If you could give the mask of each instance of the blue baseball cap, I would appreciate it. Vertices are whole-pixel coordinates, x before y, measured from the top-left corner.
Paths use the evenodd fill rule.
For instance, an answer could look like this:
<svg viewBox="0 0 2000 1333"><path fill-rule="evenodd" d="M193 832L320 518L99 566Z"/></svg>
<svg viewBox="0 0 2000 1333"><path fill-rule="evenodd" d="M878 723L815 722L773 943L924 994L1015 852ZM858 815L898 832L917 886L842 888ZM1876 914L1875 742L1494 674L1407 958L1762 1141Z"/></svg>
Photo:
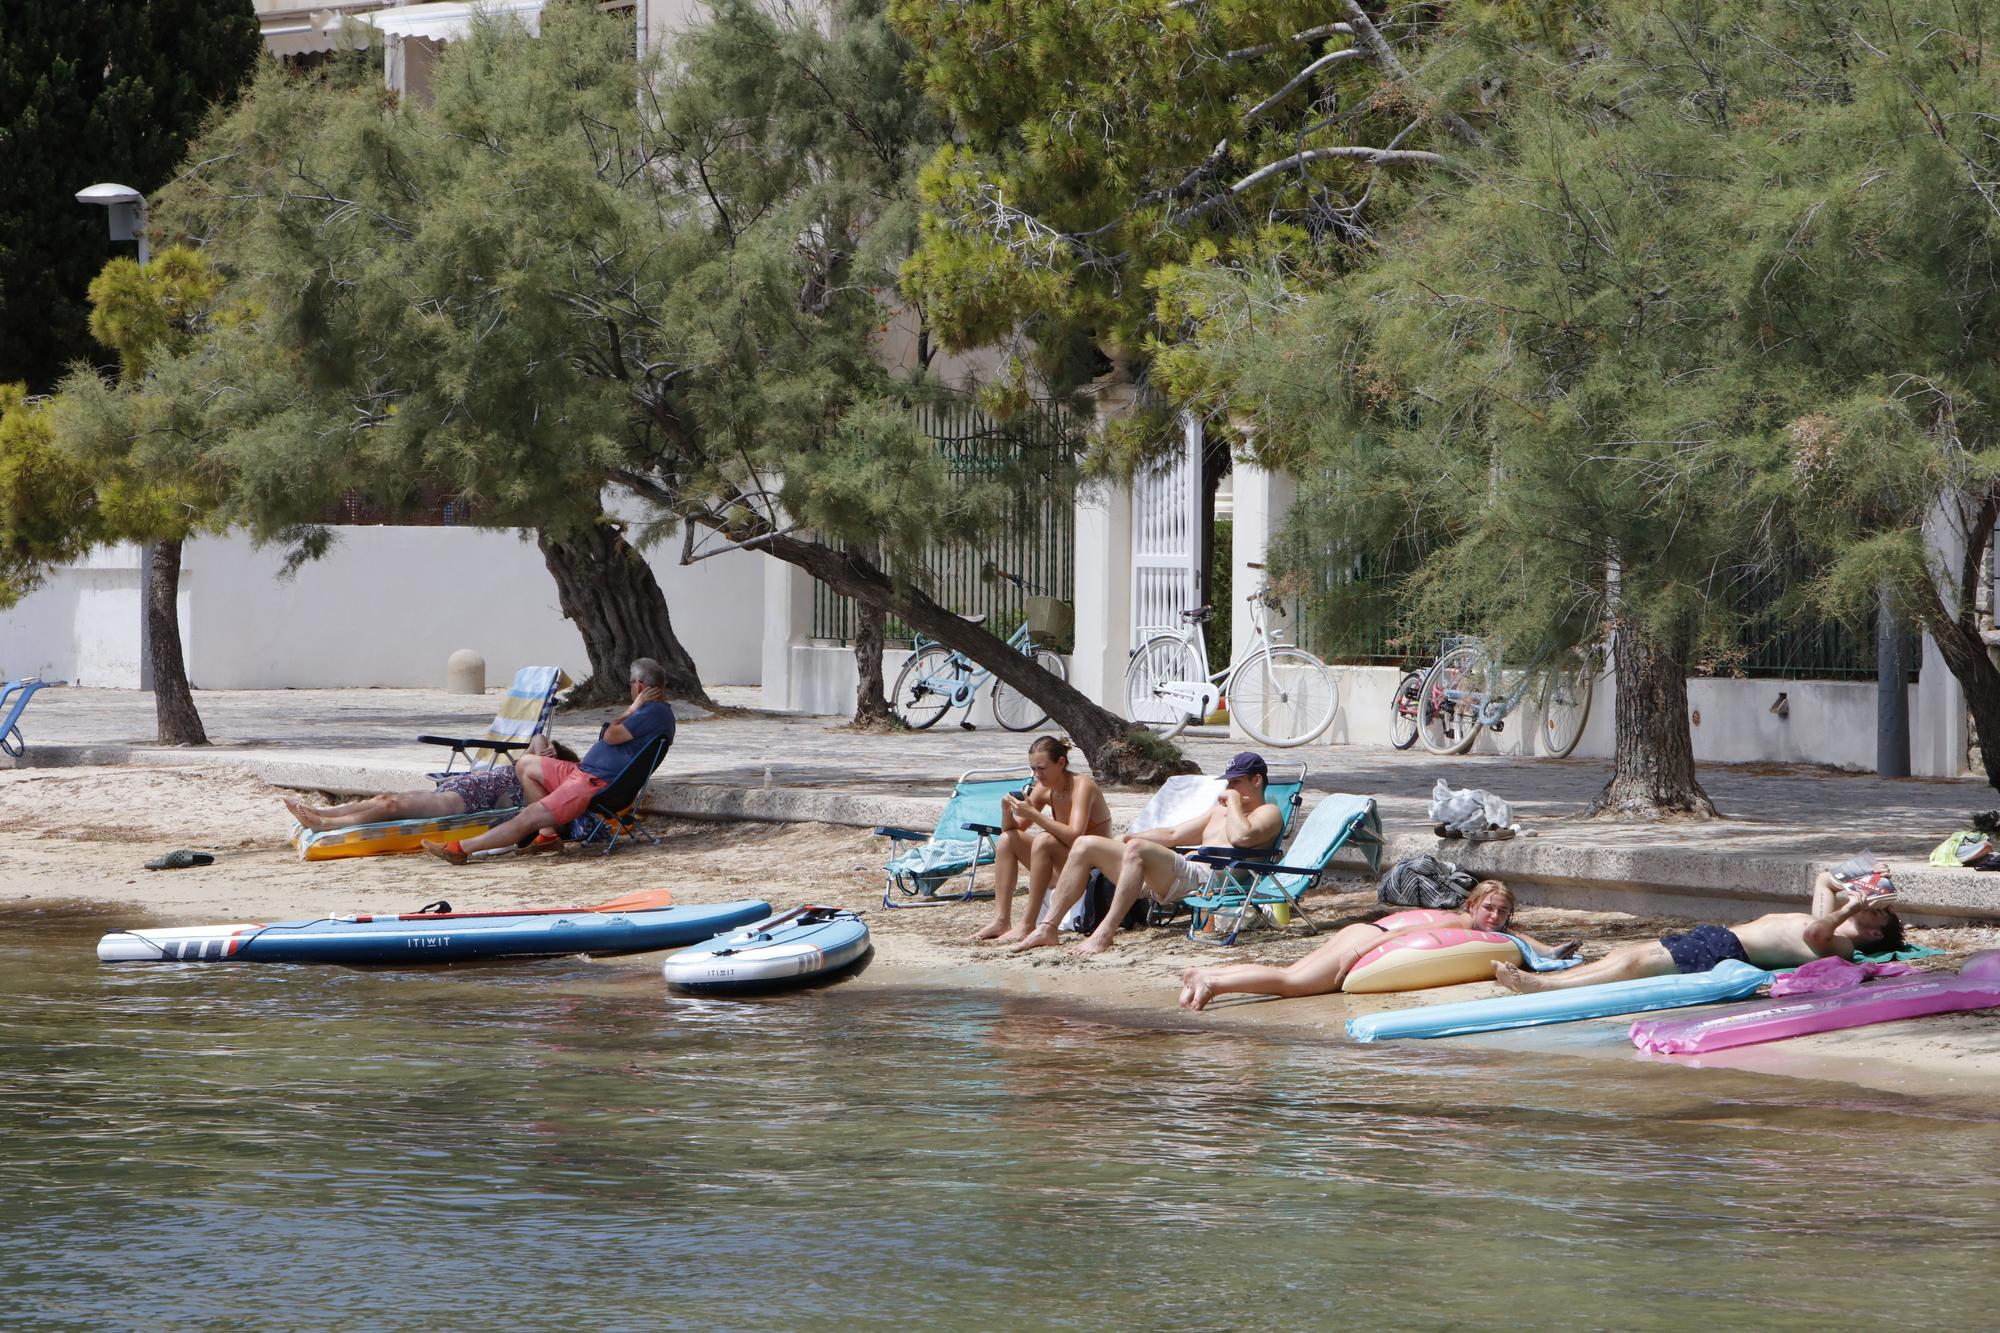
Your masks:
<svg viewBox="0 0 2000 1333"><path fill-rule="evenodd" d="M1221 778L1225 781L1254 774L1268 780L1268 770L1266 762L1263 757L1255 752L1246 751L1237 753L1222 773Z"/></svg>

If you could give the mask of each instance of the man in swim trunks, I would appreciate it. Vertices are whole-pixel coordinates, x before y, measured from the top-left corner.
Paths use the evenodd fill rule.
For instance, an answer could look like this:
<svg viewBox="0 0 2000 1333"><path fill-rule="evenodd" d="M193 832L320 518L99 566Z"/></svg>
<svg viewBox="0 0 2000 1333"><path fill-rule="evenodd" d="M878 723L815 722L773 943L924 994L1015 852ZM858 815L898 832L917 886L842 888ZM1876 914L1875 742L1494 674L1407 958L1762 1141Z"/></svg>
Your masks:
<svg viewBox="0 0 2000 1333"><path fill-rule="evenodd" d="M1117 837L1086 836L1076 840L1050 896L1050 906L1043 918L1014 948L1018 951L1057 944L1057 926L1086 890L1093 869L1115 879L1115 894L1102 922L1089 937L1072 948L1073 953L1088 955L1109 949L1119 923L1141 895L1168 907L1206 886L1211 869L1171 850L1180 846L1227 846L1242 849L1266 849L1275 846L1284 828L1280 810L1265 799L1268 766L1259 754L1240 752L1222 774L1226 786L1214 808L1175 827L1140 831Z"/></svg>
<svg viewBox="0 0 2000 1333"><path fill-rule="evenodd" d="M516 817L475 838L449 842L423 841L423 851L455 865L463 865L473 852L515 845L541 832L537 845L556 843L556 829L581 815L595 794L611 781L650 742L664 735L670 745L677 722L664 694L665 670L656 660L643 658L633 661L630 674L631 702L625 711L601 730L599 739L578 763L569 763L548 755L530 755L517 762L516 769L526 806Z"/></svg>
<svg viewBox="0 0 2000 1333"><path fill-rule="evenodd" d="M1664 936L1657 942L1621 946L1597 961L1562 972L1530 974L1511 964L1495 964L1496 979L1506 988L1522 993L1646 977L1707 972L1729 958L1767 969L1790 968L1830 955L1851 959L1857 950L1876 952L1892 951L1903 946L1903 923L1883 902L1894 897L1893 886L1856 890L1822 871L1815 884L1811 913L1772 913L1731 928L1705 924L1682 934Z"/></svg>
<svg viewBox="0 0 2000 1333"><path fill-rule="evenodd" d="M329 806L314 807L297 798L283 798L285 809L307 830L321 832L386 821L440 817L487 810L513 809L525 803L515 763L497 762L490 766L454 773L437 780L434 790L387 793ZM575 753L537 733L526 747L531 755L548 755L574 762Z"/></svg>

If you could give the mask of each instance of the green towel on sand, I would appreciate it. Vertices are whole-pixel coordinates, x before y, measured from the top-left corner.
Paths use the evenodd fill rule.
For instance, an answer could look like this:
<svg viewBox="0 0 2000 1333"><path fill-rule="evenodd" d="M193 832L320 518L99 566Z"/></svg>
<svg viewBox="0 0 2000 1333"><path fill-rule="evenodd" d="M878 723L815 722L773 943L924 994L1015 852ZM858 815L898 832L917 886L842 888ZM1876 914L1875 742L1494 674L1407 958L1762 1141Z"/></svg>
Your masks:
<svg viewBox="0 0 2000 1333"><path fill-rule="evenodd" d="M1911 944L1895 951L1878 953L1867 953L1857 952L1852 956L1855 963L1880 963L1894 961L1904 961L1941 955L1947 951Z"/></svg>

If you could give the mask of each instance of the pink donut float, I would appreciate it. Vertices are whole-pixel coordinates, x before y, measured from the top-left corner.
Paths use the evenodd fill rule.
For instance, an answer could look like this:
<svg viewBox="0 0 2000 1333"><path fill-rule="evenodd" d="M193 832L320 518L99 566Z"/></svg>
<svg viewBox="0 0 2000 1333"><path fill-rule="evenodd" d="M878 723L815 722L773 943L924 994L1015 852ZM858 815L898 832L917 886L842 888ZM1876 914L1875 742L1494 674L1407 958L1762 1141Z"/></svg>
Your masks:
<svg viewBox="0 0 2000 1333"><path fill-rule="evenodd" d="M1492 980L1495 962L1520 962L1521 953L1513 938L1496 933L1436 925L1457 918L1457 913L1413 909L1380 919L1375 924L1388 929L1420 925L1437 927L1397 937L1365 953L1350 970L1341 988L1346 993L1383 993Z"/></svg>

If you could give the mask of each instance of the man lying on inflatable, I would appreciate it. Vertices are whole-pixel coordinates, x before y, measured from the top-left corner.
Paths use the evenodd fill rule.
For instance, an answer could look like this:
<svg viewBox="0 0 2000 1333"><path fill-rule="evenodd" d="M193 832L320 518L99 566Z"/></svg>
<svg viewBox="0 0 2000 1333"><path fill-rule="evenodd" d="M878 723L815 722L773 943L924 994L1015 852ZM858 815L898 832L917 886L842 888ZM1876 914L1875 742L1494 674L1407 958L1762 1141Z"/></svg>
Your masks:
<svg viewBox="0 0 2000 1333"><path fill-rule="evenodd" d="M1523 992L1565 988L1646 977L1706 972L1730 958L1769 970L1795 967L1829 955L1851 960L1857 950L1890 953L1903 947L1903 923L1885 904L1897 894L1885 867L1876 867L1847 881L1823 871L1815 882L1811 913L1772 913L1730 928L1705 924L1683 934L1663 936L1659 941L1618 947L1601 959L1559 974L1528 973L1507 964L1495 964L1496 979L1508 989Z"/></svg>

